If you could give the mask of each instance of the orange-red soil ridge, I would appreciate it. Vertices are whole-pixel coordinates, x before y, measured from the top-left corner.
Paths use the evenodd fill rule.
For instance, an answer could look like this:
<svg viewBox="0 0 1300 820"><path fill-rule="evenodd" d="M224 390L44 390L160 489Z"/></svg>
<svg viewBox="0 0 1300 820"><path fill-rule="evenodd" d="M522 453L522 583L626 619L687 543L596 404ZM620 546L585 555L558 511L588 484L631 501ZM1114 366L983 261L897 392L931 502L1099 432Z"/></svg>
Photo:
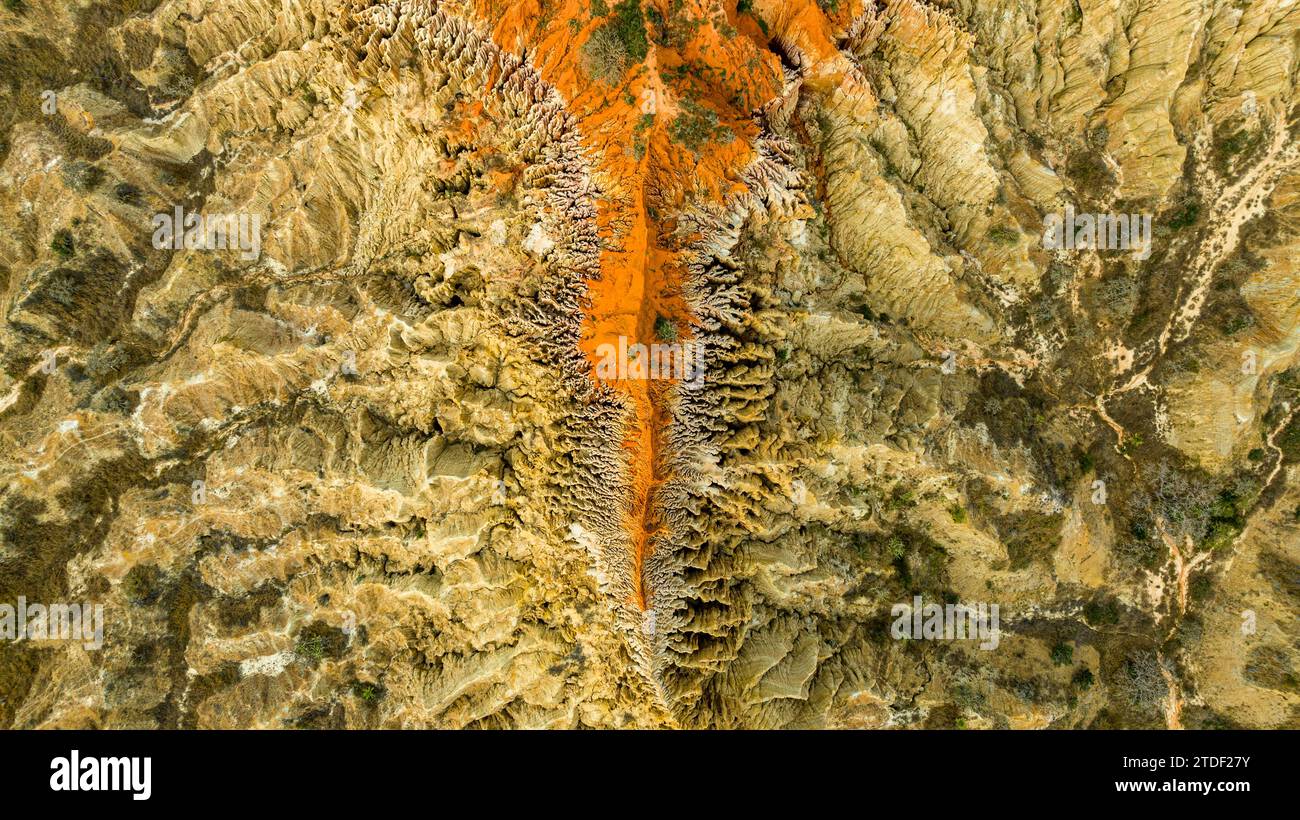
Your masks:
<svg viewBox="0 0 1300 820"><path fill-rule="evenodd" d="M656 335L656 322L672 323L680 341L689 341L692 315L683 294L684 261L674 239L675 216L690 204L717 203L742 187L737 175L753 158L754 110L778 94L782 81L781 61L768 46L772 36L784 36L787 29L812 28L813 36L797 38L829 45L829 23L812 0L737 11L737 4L689 0L652 0L641 5L647 44L645 59L629 63L620 80L591 77L582 47L616 12L614 0L594 4L588 0L501 2L474 0L478 15L489 23L494 40L503 48L527 54L545 81L557 89L577 119L603 195L598 218L603 244L600 279L590 282L581 345L596 379L597 350L603 344L663 342ZM671 380L625 380L606 382L630 397L633 409L624 437L633 489L627 524L638 578L634 603L644 611L649 596L642 569L662 524L653 505L656 488L666 479L664 449L672 414L669 404ZM717 120L711 135L703 140L682 139L682 124L706 109Z"/></svg>

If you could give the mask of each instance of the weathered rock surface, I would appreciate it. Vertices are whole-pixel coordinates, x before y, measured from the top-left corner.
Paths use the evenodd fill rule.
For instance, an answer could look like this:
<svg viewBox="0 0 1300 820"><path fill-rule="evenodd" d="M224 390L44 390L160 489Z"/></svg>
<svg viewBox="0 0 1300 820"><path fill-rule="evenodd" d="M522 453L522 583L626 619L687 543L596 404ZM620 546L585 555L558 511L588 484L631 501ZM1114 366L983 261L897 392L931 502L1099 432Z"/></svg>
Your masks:
<svg viewBox="0 0 1300 820"><path fill-rule="evenodd" d="M20 727L1299 727L1300 487L1297 74L1300 4L1086 0L531 3L412 0L146 0L1 10L0 189L0 601L95 602L104 606L103 647L57 639L0 640L0 725ZM592 350L615 337L692 344L703 379L637 385L596 375ZM1152 215L1151 253L1044 247L1044 218L1072 211ZM922 601L997 605L998 640L898 640L895 608ZM156 215L255 215L258 246L215 250L158 240Z"/></svg>

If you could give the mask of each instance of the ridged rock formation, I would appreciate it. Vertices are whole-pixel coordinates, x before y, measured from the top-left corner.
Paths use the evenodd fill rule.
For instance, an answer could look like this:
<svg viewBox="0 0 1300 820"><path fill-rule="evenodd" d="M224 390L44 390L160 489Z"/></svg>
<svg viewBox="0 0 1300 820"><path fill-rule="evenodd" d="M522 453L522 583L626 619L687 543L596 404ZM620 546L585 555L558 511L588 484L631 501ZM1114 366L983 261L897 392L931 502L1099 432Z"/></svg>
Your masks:
<svg viewBox="0 0 1300 820"><path fill-rule="evenodd" d="M85 5L13 3L0 10L0 291L0 601L103 605L102 647L47 635L0 637L0 727L1300 727L1300 271L1300 5L1284 0L942 0L526 0L118 0ZM1064 213L1148 216L1147 248L1052 247L1044 228ZM897 609L923 603L997 606L996 640L897 634ZM243 226L244 245L213 249L162 230L193 215ZM670 347L682 369L649 373L637 345Z"/></svg>

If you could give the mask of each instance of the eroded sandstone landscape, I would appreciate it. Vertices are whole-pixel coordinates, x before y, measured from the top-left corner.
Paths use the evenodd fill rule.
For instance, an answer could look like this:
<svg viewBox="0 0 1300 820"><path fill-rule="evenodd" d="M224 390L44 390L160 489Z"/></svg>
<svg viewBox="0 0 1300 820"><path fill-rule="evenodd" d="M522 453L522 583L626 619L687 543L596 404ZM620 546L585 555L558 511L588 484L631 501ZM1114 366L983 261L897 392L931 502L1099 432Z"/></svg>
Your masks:
<svg viewBox="0 0 1300 820"><path fill-rule="evenodd" d="M0 728L1300 728L1300 2L1281 0L5 0L0 15L0 605ZM928 612L994 612L992 639L930 632ZM52 627L53 606L102 607L102 636L78 641Z"/></svg>

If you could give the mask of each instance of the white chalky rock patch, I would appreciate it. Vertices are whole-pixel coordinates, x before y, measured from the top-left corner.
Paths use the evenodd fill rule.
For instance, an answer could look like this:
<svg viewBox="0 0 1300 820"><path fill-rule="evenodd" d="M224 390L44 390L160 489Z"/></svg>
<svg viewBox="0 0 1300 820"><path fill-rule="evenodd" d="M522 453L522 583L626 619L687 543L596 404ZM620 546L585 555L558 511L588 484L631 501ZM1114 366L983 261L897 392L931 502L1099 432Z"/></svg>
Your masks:
<svg viewBox="0 0 1300 820"><path fill-rule="evenodd" d="M528 236L523 244L525 250L538 256L543 256L553 248L555 243L546 233L541 223L535 223L532 228Z"/></svg>

